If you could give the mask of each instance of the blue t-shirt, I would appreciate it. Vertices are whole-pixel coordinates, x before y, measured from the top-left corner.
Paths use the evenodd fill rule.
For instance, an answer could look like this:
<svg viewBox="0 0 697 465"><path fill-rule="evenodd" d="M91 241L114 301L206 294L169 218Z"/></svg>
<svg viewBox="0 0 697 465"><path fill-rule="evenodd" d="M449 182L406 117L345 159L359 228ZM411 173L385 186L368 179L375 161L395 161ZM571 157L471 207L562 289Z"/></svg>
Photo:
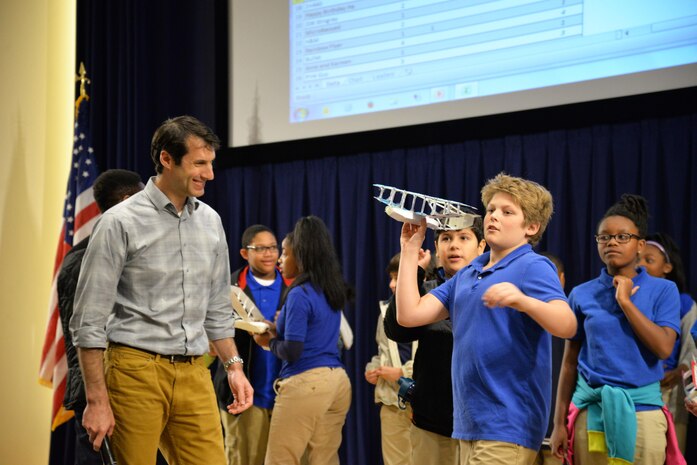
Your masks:
<svg viewBox="0 0 697 465"><path fill-rule="evenodd" d="M254 363L251 367L250 382L254 390L254 405L269 409L274 407L275 393L273 389L273 383L278 376L281 365L280 360L269 351L263 350L258 344L253 344L254 358ZM276 277L272 285L266 286L259 283L253 275L250 268L247 273L246 282L254 298L255 303L266 320L273 321L280 301L282 286L282 279L280 272L276 269Z"/></svg>
<svg viewBox="0 0 697 465"><path fill-rule="evenodd" d="M304 347L300 359L294 362L283 360L279 377L284 378L301 373L310 369L321 367L342 367L338 346L340 319L340 312L330 307L322 292L318 292L309 282L290 289L285 303L279 315L277 322L277 336L279 341L286 340L304 342Z"/></svg>
<svg viewBox="0 0 697 465"><path fill-rule="evenodd" d="M515 285L526 295L546 302L566 299L554 266L548 259L533 252L531 246L527 244L516 249L491 268L482 270L489 261L488 252L474 260L451 279L431 292L449 311L453 326L454 344L452 362L454 413L453 437L465 440L492 440L518 444L531 449L538 450L546 432L551 398L551 336L530 317L512 308L487 308L482 302L482 295L492 285L503 282L509 282Z"/></svg>
<svg viewBox="0 0 697 465"><path fill-rule="evenodd" d="M682 337L687 337L678 332L673 351L669 357L663 361L664 372L674 370L678 365L678 360L680 352ZM686 293L680 293L680 299L681 303L680 318L681 322L684 317L691 309L694 303L690 295Z"/></svg>
<svg viewBox="0 0 697 465"><path fill-rule="evenodd" d="M638 340L615 298L616 291L612 283L613 279L604 268L599 277L575 287L570 294L569 302L578 319L578 330L573 340L582 341L578 361L578 371L592 388L596 388L605 385L626 388L637 388L661 380L664 374L661 360ZM642 268L637 268L638 274L631 280L640 289L630 298L634 305L650 320L659 326L671 328L679 334L680 297L676 286L671 280L652 277Z"/></svg>

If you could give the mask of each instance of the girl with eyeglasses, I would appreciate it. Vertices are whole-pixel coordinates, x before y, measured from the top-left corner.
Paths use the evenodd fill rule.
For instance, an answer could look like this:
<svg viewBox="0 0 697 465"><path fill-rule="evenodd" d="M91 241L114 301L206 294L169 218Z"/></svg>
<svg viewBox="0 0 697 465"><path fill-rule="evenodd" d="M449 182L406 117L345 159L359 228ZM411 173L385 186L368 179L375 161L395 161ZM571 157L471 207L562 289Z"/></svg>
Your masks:
<svg viewBox="0 0 697 465"><path fill-rule="evenodd" d="M575 287L569 297L569 303L578 320L577 334L566 342L558 388L551 447L557 457L567 456L570 462L578 465L623 463L641 465L662 465L666 463L685 463L677 448L671 419L663 410L660 381L663 377L662 361L672 352L679 326L680 297L677 288L672 281L652 277L638 265L639 255L646 244L648 209L644 197L624 193L617 203L609 208L599 223L596 238L599 256L605 265L599 277Z"/></svg>
<svg viewBox="0 0 697 465"><path fill-rule="evenodd" d="M661 384L664 400L673 415L678 441L681 451L685 452L689 416L684 404L685 396L682 380L683 373L688 370L693 356L697 358L697 350L690 331L697 319L697 305L693 299L687 291L687 281L679 248L675 241L667 234L658 232L646 237L646 245L642 251L639 264L644 267L649 274L656 277L668 279L676 283L680 294L681 303L680 312L680 332L671 355L663 362L664 374Z"/></svg>

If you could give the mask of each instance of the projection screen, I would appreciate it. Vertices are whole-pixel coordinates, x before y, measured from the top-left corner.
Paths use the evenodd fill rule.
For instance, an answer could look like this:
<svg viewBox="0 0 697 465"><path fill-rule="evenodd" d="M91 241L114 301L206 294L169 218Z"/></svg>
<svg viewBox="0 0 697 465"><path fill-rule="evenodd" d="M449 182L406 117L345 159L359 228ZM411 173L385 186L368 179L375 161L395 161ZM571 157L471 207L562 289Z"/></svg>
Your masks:
<svg viewBox="0 0 697 465"><path fill-rule="evenodd" d="M466 118L687 87L697 85L697 0L480 0L458 1L428 0L306 0L272 1L230 0L231 30L230 135L234 147Z"/></svg>

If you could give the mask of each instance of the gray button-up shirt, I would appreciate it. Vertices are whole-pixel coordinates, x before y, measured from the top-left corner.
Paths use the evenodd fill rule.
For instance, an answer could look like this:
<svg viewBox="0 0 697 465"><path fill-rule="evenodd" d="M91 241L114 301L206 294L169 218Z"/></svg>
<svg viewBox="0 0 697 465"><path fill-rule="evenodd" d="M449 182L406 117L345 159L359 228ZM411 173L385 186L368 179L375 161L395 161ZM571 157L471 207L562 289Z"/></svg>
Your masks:
<svg viewBox="0 0 697 465"><path fill-rule="evenodd" d="M106 348L107 340L163 354L200 355L208 351L208 341L232 337L234 333L229 280L230 274L227 242L220 218L211 207L193 198L188 198L182 213L178 215L174 206L155 184L151 177L144 190L106 211L94 228L83 262L76 292L74 314L69 325L75 346L83 348Z"/></svg>

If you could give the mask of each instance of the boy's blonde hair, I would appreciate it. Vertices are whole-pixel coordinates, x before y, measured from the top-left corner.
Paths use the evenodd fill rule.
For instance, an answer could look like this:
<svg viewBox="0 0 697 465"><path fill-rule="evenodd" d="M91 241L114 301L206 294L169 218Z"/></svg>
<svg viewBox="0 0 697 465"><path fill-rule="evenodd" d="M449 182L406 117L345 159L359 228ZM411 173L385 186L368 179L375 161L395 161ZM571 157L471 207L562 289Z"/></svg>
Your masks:
<svg viewBox="0 0 697 465"><path fill-rule="evenodd" d="M496 193L503 192L512 196L517 204L522 210L526 226L533 224L540 224L538 233L528 237L528 242L532 245L537 244L541 238L553 213L553 201L551 193L544 187L538 183L521 178L510 176L502 172L485 183L481 191L482 199L485 208Z"/></svg>

